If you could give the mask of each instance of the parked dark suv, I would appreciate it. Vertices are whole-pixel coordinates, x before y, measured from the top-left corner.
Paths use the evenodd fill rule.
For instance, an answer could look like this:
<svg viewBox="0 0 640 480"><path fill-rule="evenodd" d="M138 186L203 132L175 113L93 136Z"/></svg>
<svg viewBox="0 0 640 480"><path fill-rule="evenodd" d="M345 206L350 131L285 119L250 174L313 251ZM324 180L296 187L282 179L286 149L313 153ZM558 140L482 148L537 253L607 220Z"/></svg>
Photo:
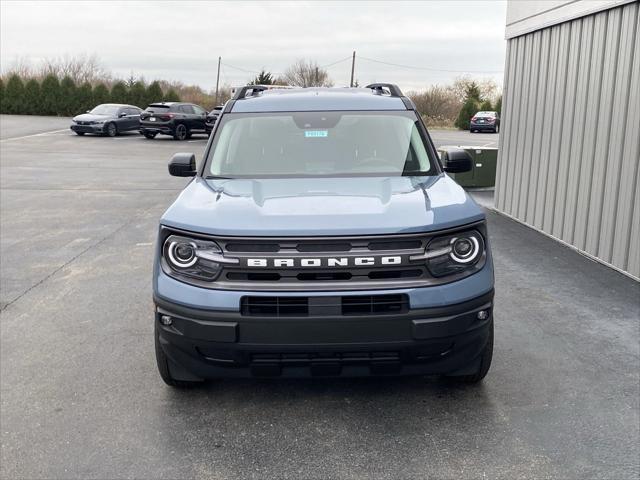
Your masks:
<svg viewBox="0 0 640 480"><path fill-rule="evenodd" d="M193 178L160 219L153 277L155 344L159 373L167 384L180 387L219 377L407 375L439 374L478 383L489 371L493 348L493 266L484 212L447 173L469 171L473 162L468 153L452 146L440 160L416 107L394 84L373 84L365 88L307 88L268 90L262 86L241 87L221 112L199 166L191 153L176 153L169 165L171 175Z"/></svg>
<svg viewBox="0 0 640 480"><path fill-rule="evenodd" d="M193 133L206 133L205 121L207 113L205 109L195 104L178 102L162 102L150 104L141 115L140 120L140 133L149 139L155 138L157 134L163 134L172 136L177 140L184 140L190 138Z"/></svg>

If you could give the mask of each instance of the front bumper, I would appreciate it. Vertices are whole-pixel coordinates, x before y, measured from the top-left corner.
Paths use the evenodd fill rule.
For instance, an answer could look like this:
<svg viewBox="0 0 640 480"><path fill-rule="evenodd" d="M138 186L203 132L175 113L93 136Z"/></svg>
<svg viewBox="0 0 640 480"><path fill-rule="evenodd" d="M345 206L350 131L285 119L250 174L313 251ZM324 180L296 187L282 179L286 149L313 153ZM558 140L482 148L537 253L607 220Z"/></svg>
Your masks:
<svg viewBox="0 0 640 480"><path fill-rule="evenodd" d="M104 124L83 125L73 124L70 127L71 130L75 132L88 133L104 133Z"/></svg>
<svg viewBox="0 0 640 480"><path fill-rule="evenodd" d="M475 372L492 326L493 290L485 294L463 303L439 307L412 309L405 313L360 316L248 317L236 312L203 310L186 307L155 297L155 322L160 345L170 361L173 378L187 380L229 377L280 376L286 377L450 374L461 375ZM172 324L167 326L160 321L162 316L171 316ZM488 318L479 321L477 313L482 310L488 312Z"/></svg>

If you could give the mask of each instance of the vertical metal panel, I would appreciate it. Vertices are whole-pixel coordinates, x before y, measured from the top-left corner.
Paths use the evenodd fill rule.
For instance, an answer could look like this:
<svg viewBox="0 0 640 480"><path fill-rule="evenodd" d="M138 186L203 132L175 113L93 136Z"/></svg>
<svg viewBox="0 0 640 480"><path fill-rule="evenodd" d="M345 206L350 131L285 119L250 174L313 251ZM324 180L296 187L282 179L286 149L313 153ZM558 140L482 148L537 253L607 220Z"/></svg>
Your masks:
<svg viewBox="0 0 640 480"><path fill-rule="evenodd" d="M622 165L620 171L619 201L615 223L612 263L616 265L627 265L626 269L631 272L637 272L640 277L640 161L640 136L639 132L640 124L640 9L636 9L636 22L635 39L632 50L633 55L630 84L631 90L628 107L624 140L624 149L622 155ZM633 215L631 225L624 220L628 204L633 211Z"/></svg>
<svg viewBox="0 0 640 480"><path fill-rule="evenodd" d="M591 72L589 88L586 101L589 114L583 127L585 136L582 160L579 175L578 206L575 215L574 239L570 243L580 250L584 250L586 245L586 232L590 211L588 207L588 202L591 195L591 189L594 167L596 160L595 153L596 137L594 133L598 129L600 114L600 107L599 94L602 84L604 56L604 47L606 35L607 19L607 14L603 13L594 17L594 30L591 63Z"/></svg>
<svg viewBox="0 0 640 480"><path fill-rule="evenodd" d="M635 2L511 39L508 43L503 115L495 200L498 209L636 277L640 277L640 105L640 2Z"/></svg>
<svg viewBox="0 0 640 480"><path fill-rule="evenodd" d="M534 109L535 116L532 135L531 136L533 141L531 154L531 158L540 160L542 147L543 131L545 125L544 108L546 98L549 85L547 79L549 64L548 60L549 56L551 29L546 29L541 31L541 42L538 61L539 67L537 82L538 88L536 95L536 101ZM527 162L531 165L528 174L529 182L524 183L529 186L526 201L526 212L523 220L530 224L535 223L536 203L536 198L538 193L540 165L540 161L536 162Z"/></svg>
<svg viewBox="0 0 640 480"><path fill-rule="evenodd" d="M590 88L593 89L594 78L598 79L597 74L593 69L592 53L595 23L594 16L583 19L582 31L580 42L580 58L578 64L577 80L574 113L572 121L574 126L571 141L572 148L569 160L568 175L565 201L566 205L561 239L568 243L573 243L578 201L580 177L589 178L593 163L585 158L585 143L590 140L585 134L587 122L597 122L597 117L589 107ZM583 171L587 171L589 175L583 175Z"/></svg>
<svg viewBox="0 0 640 480"><path fill-rule="evenodd" d="M605 40L605 61L603 65L603 79L600 94L600 104L599 127L595 133L596 137L595 159L591 190L591 195L589 201L589 215L587 225L587 233L585 251L594 256L598 257L598 250L602 220L602 211L606 172L611 159L607 158L611 136L613 117L613 107L616 73L618 66L618 59L621 13L621 9L615 9L608 12L607 27L607 34Z"/></svg>

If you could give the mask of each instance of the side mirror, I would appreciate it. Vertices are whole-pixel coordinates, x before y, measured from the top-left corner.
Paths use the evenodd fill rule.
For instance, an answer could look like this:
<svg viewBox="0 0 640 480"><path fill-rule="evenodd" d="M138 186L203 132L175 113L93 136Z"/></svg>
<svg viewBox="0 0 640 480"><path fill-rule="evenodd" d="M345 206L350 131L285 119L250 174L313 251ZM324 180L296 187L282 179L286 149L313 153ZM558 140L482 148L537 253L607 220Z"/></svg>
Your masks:
<svg viewBox="0 0 640 480"><path fill-rule="evenodd" d="M85 114L86 113L91 113L91 110L86 110Z"/></svg>
<svg viewBox="0 0 640 480"><path fill-rule="evenodd" d="M448 148L442 150L441 158L445 172L452 173L458 173L467 172L472 170L472 163L473 161L469 153L464 150L456 148Z"/></svg>
<svg viewBox="0 0 640 480"><path fill-rule="evenodd" d="M123 112L124 113L120 113L118 116L118 118L123 118L128 116L128 114Z"/></svg>
<svg viewBox="0 0 640 480"><path fill-rule="evenodd" d="M190 177L196 175L196 167L195 154L191 153L175 153L169 163L168 168L170 175L181 177Z"/></svg>

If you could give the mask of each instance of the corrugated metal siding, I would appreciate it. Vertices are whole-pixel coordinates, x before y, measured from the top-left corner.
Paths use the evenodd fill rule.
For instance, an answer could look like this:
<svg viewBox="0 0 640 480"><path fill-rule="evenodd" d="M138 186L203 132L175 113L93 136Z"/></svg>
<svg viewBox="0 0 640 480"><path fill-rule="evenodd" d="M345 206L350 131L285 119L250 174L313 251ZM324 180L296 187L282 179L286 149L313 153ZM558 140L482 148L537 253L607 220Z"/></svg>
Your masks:
<svg viewBox="0 0 640 480"><path fill-rule="evenodd" d="M640 1L625 5L508 40L500 145L495 200L498 209L599 259L636 277L640 276Z"/></svg>

